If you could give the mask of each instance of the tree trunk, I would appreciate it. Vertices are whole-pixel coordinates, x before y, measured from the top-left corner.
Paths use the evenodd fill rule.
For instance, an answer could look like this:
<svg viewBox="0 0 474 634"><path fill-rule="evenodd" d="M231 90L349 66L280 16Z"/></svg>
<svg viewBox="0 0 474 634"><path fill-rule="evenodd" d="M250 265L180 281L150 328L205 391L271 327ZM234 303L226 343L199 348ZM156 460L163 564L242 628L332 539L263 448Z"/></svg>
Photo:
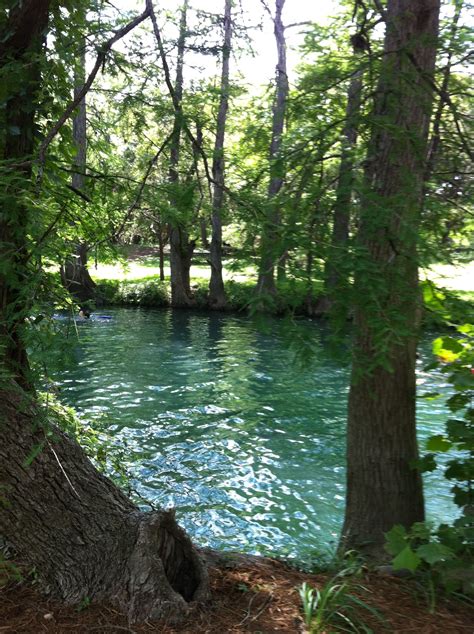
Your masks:
<svg viewBox="0 0 474 634"><path fill-rule="evenodd" d="M28 266L28 246L29 208L24 202L31 193L31 159L35 135L34 123L41 83L40 55L48 21L49 0L23 0L10 11L0 39L0 65L15 64L22 81L10 84L6 108L0 115L7 125L5 139L1 146L1 158L9 160L10 180L14 182L3 202L0 229L2 272L0 279L1 322L0 413L0 532L14 547L20 556L34 565L44 591L68 603L77 603L83 600L98 600L110 602L127 613L131 621L164 618L177 618L190 609L190 602L205 599L208 586L207 572L188 537L176 524L172 512L141 513L112 482L97 472L78 445L51 423L45 410L40 410L18 383L29 387L27 358L21 334L24 317L31 312L31 298L35 291Z"/></svg>
<svg viewBox="0 0 474 634"><path fill-rule="evenodd" d="M286 0L276 0L276 11L274 21L274 32L277 46L278 58L276 69L276 92L273 110L272 135L269 158L270 164L270 180L268 190L268 209L262 233L260 250L261 254L256 292L260 296L276 295L274 270L276 261L280 255L280 228L281 220L277 197L282 187L284 181L285 171L281 154L282 146L282 140L289 87L287 74L285 33L281 15Z"/></svg>
<svg viewBox="0 0 474 634"><path fill-rule="evenodd" d="M384 533L395 524L409 526L425 518L421 476L412 463L417 460L415 359L417 336L417 306L419 299L417 279L417 243L422 196L429 119L433 100L432 89L439 15L439 0L389 0L386 13L387 29L373 127L366 168L366 190L362 202L359 238L359 260L355 275L355 337L349 405L347 449L347 500L341 547L359 549L376 558L383 558Z"/></svg>
<svg viewBox="0 0 474 634"><path fill-rule="evenodd" d="M96 470L78 445L48 421L44 412L35 411L34 406L20 389L1 392L2 412L0 420L0 481L2 485L2 505L0 509L0 533L8 539L20 556L35 566L43 590L48 594L69 604L78 604L84 600L109 602L125 612L131 622L153 619L176 619L185 615L190 609L190 602L203 600L207 595L207 572L188 536L176 523L173 511L141 512L122 492Z"/></svg>
<svg viewBox="0 0 474 634"><path fill-rule="evenodd" d="M207 231L208 230L208 226L206 218L201 216L199 220L201 241L203 248L207 250L210 248Z"/></svg>
<svg viewBox="0 0 474 634"><path fill-rule="evenodd" d="M170 224L170 264L171 286L171 302L173 307L190 307L194 304L189 285L189 239L185 223L180 217L183 210L179 210L179 198L174 188L178 188L180 179L179 175L180 147L182 124L182 110L181 106L183 94L183 67L186 33L188 0L184 0L181 10L175 89L175 99L179 107L175 110L174 124L170 146L171 150L170 154L169 181L172 187L170 198L171 205L177 213L177 217Z"/></svg>
<svg viewBox="0 0 474 634"><path fill-rule="evenodd" d="M222 67L219 110L218 112L212 171L214 183L211 221L212 225L212 235L210 249L210 255L211 275L209 289L209 307L215 309L223 309L226 304L226 298L222 274L222 211L224 196L224 144L226 121L229 102L229 64L231 49L232 25L231 11L232 7L232 0L225 0L224 27L224 38L222 58Z"/></svg>
<svg viewBox="0 0 474 634"><path fill-rule="evenodd" d="M19 164L7 167L8 183L0 192L0 260L2 264L0 274L0 380L9 375L13 377L25 388L30 382L28 361L22 336L25 320L30 314L32 298L35 292L28 280L30 276L27 247L28 223L28 210L22 192L31 183L31 165L26 162L32 158L35 129L34 125L35 111L30 105L35 102L39 86L39 57L43 43L43 35L48 23L49 0L26 0L20 4L14 4L0 34L0 69L6 64L17 64L16 79L6 83L7 92L4 99L4 107L0 111L0 159Z"/></svg>
<svg viewBox="0 0 474 634"><path fill-rule="evenodd" d="M89 273L87 266L88 248L86 244L80 243L74 247L74 251L61 268L61 276L63 285L80 304L95 300L96 286ZM87 109L85 96L80 103L73 121L73 138L76 149L76 154L74 164L74 170L71 183L73 190L80 192L84 190L87 153ZM86 68L86 41L83 36L80 43L81 49L75 60L74 79L74 99L83 88L85 82Z"/></svg>
<svg viewBox="0 0 474 634"><path fill-rule="evenodd" d="M343 273L343 269L347 260L347 245L349 234L354 173L354 153L357 141L363 78L363 70L358 70L353 75L349 85L346 109L346 118L342 134L341 157L334 210L330 252L325 264L323 297L317 302L321 308L320 313L327 312L333 302L344 289L348 282L348 273ZM364 50L353 44L354 57L360 54ZM357 38L352 38L352 42L359 42Z"/></svg>

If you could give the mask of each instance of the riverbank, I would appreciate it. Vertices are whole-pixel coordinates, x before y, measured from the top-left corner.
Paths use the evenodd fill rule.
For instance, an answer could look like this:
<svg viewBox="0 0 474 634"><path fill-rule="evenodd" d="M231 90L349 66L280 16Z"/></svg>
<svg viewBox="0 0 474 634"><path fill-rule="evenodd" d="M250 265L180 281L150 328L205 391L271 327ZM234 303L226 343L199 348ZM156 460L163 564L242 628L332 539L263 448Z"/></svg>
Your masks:
<svg viewBox="0 0 474 634"><path fill-rule="evenodd" d="M60 634L68 632L132 633L157 632L164 634L180 633L285 632L307 632L298 590L304 582L323 590L331 576L327 574L308 574L294 570L275 560L264 558L229 558L221 562L210 562L211 598L207 605L198 608L178 627L162 622L129 625L125 616L110 606L85 603L78 607L64 606L40 595L30 577L20 583L12 581L0 590L0 632L7 633L37 634L41 632ZM474 609L458 601L437 600L434 611L428 610L428 592L415 582L362 571L350 581L354 587L354 595L377 612L377 616L360 606L350 615L353 620L357 618L374 632L433 634L460 634L472 632ZM319 632L339 632L348 631L328 623Z"/></svg>
<svg viewBox="0 0 474 634"><path fill-rule="evenodd" d="M90 272L97 285L98 303L108 306L129 306L158 308L171 306L170 273L166 263L164 271L165 279L161 281L159 275L159 261L156 247L127 246L123 248L121 260L112 264L98 263ZM421 275L424 303L424 324L428 327L438 327L450 322L462 322L472 320L472 303L474 299L474 263L468 263L462 266L436 265L422 271ZM278 293L272 305L266 306L268 314L288 314L315 317L314 308L323 289L322 281L314 281L310 293L307 281L289 275L286 280L277 282ZM255 303L256 268L251 263L241 264L230 258L224 261L224 283L227 299L227 312L247 312ZM191 283L195 309L208 309L209 269L206 252L197 254L191 270Z"/></svg>

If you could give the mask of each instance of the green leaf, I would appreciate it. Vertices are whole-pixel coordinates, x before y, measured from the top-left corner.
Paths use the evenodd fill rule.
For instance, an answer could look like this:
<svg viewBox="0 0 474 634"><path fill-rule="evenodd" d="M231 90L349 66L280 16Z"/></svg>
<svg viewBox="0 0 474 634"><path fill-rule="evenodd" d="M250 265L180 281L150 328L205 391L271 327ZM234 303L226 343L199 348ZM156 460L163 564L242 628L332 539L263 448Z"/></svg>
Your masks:
<svg viewBox="0 0 474 634"><path fill-rule="evenodd" d="M399 554L407 545L407 533L405 528L401 525L395 525L392 529L385 534L386 542L385 546L385 550L390 554L395 556Z"/></svg>
<svg viewBox="0 0 474 634"><path fill-rule="evenodd" d="M434 542L427 544L423 545L417 548L416 554L422 559L429 564L432 565L440 561L445 561L454 558L454 554L452 550L448 547L439 543Z"/></svg>
<svg viewBox="0 0 474 634"><path fill-rule="evenodd" d="M448 451L453 447L453 443L441 435L436 435L429 438L426 443L426 450L433 452L444 452Z"/></svg>
<svg viewBox="0 0 474 634"><path fill-rule="evenodd" d="M457 393L448 399L447 404L451 412L455 412L467 406L471 399L470 395L466 393Z"/></svg>
<svg viewBox="0 0 474 634"><path fill-rule="evenodd" d="M25 468L29 467L37 456L42 450L45 444L44 440L43 442L40 443L34 446L30 453L26 458L23 463L23 467Z"/></svg>
<svg viewBox="0 0 474 634"><path fill-rule="evenodd" d="M433 452L425 455L419 459L411 462L410 465L413 469L417 469L421 472L429 472L433 471L437 468L437 464Z"/></svg>
<svg viewBox="0 0 474 634"><path fill-rule="evenodd" d="M450 363L456 360L461 352L464 350L463 346L455 339L451 337L441 337L434 340L433 345L433 353L439 358L446 362Z"/></svg>
<svg viewBox="0 0 474 634"><path fill-rule="evenodd" d="M438 392L428 392L419 396L422 398L428 400L433 400L440 397L442 395Z"/></svg>
<svg viewBox="0 0 474 634"><path fill-rule="evenodd" d="M420 557L413 551L409 545L405 545L407 546L394 558L393 563L393 568L396 570L406 569L413 572L417 569L421 562Z"/></svg>

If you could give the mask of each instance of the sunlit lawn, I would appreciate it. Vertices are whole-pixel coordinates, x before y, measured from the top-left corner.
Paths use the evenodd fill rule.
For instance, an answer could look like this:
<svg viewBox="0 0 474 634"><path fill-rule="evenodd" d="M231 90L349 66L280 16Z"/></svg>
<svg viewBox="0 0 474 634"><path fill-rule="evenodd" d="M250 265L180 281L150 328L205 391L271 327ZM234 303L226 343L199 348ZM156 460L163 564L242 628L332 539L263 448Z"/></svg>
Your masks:
<svg viewBox="0 0 474 634"><path fill-rule="evenodd" d="M474 292L474 261L456 266L445 264L438 264L432 265L429 270L423 270L423 277L430 280L438 286L457 291L470 292Z"/></svg>
<svg viewBox="0 0 474 634"><path fill-rule="evenodd" d="M97 267L92 267L90 271L93 278L98 279L137 280L147 278L159 278L159 263L158 258L151 256L142 256L142 257L125 261L118 261L112 264L98 263ZM474 262L455 266L444 264L436 264L422 271L421 275L422 279L429 279L439 286L458 291L469 292L474 292ZM224 261L224 279L240 282L249 281L256 278L256 268L252 265L236 266L235 260L228 259ZM205 262L204 257L191 267L191 277L195 279L208 279L210 275L210 268ZM165 275L168 279L170 275L169 264L166 260L165 267Z"/></svg>
<svg viewBox="0 0 474 634"><path fill-rule="evenodd" d="M144 257L139 259L126 262L118 262L111 264L100 263L90 269L91 276L96 279L115 279L132 281L147 278L159 278L159 263L157 258L148 258ZM249 280L256 277L256 271L254 266L247 266L239 267L239 271L231 270L228 267L234 262L230 260L224 260L224 280L232 280L240 282ZM204 263L199 263L191 267L191 277L195 279L199 278L202 279L210 278L210 267ZM170 269L167 261L164 268L166 278L170 277Z"/></svg>

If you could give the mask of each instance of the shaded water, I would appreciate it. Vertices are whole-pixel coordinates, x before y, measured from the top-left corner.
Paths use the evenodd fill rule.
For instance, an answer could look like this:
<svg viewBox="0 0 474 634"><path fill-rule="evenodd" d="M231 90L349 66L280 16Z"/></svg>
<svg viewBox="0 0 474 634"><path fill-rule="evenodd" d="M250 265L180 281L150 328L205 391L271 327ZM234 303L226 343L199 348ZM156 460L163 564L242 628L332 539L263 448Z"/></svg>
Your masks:
<svg viewBox="0 0 474 634"><path fill-rule="evenodd" d="M122 309L113 311L112 321L81 323L73 361L54 378L60 383L62 401L74 406L85 419L100 419L114 438L128 447L128 462L135 487L143 496L165 506L176 506L178 518L198 543L224 548L292 556L302 559L331 548L336 541L343 517L344 487L345 423L349 369L327 353L324 343L325 334L320 325L306 320L298 327L314 348L314 354L305 368L296 362L282 320L269 320L266 332L262 332L246 317L188 312ZM456 512L450 501L449 488L439 471L429 475L426 486L428 512L435 520L448 519ZM419 441L442 429L447 415L441 402L419 400ZM420 391L433 391L432 378L419 372Z"/></svg>

